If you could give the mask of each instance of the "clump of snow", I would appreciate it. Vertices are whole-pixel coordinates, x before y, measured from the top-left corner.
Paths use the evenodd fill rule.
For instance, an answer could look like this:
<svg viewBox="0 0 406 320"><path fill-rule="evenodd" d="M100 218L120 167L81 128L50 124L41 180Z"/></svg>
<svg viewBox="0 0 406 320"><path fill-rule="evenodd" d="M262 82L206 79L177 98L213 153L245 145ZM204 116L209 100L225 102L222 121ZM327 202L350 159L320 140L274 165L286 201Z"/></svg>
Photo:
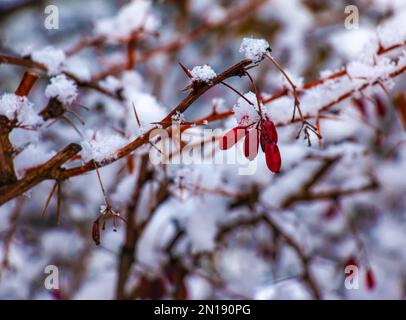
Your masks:
<svg viewBox="0 0 406 320"><path fill-rule="evenodd" d="M206 64L207 65L200 66L196 66L191 70L192 80L195 81L208 83L209 82L217 76L213 69L208 65Z"/></svg>
<svg viewBox="0 0 406 320"><path fill-rule="evenodd" d="M151 1L143 0L134 0L128 4L123 6L115 17L102 19L96 22L95 29L95 33L106 37L110 40L115 40L122 37L128 37L135 31L142 28L146 31L154 31L159 25L157 18L151 13Z"/></svg>
<svg viewBox="0 0 406 320"><path fill-rule="evenodd" d="M184 114L178 111L172 116L172 121L179 123L181 123L185 122L185 118Z"/></svg>
<svg viewBox="0 0 406 320"><path fill-rule="evenodd" d="M42 49L38 50L32 52L31 57L33 60L46 66L48 74L52 76L58 74L62 69L64 65L66 57L64 52L60 49L56 49L50 46L49 46Z"/></svg>
<svg viewBox="0 0 406 320"><path fill-rule="evenodd" d="M348 74L353 78L363 79L371 83L377 80L384 80L388 79L391 72L395 70L396 64L389 59L384 57L379 59L376 61L355 61L348 64L347 69Z"/></svg>
<svg viewBox="0 0 406 320"><path fill-rule="evenodd" d="M122 88L122 83L120 80L113 76L109 75L109 76L99 82L99 85L104 89L109 91L110 92L118 92L116 91Z"/></svg>
<svg viewBox="0 0 406 320"><path fill-rule="evenodd" d="M131 175L126 175L117 186L116 191L111 195L111 199L114 203L115 204L122 207L131 199L136 181L137 175L133 174Z"/></svg>
<svg viewBox="0 0 406 320"><path fill-rule="evenodd" d="M211 102L212 108L215 108L215 111L221 113L221 112L225 112L230 111L228 107L226 106L225 99L220 97L216 98L213 98Z"/></svg>
<svg viewBox="0 0 406 320"><path fill-rule="evenodd" d="M128 136L134 138L154 126L152 123L161 121L167 114L167 110L157 101L156 97L146 92L146 88L144 86L144 81L140 74L136 72L131 71L123 74L121 82L123 86L123 96L126 100L127 114L128 115L125 119L126 132ZM139 128L134 112L134 107L138 115L142 128Z"/></svg>
<svg viewBox="0 0 406 320"><path fill-rule="evenodd" d="M262 39L246 38L244 38L241 44L239 51L240 52L244 54L246 59L252 60L253 62L257 62L261 61L270 48L269 44L266 40Z"/></svg>
<svg viewBox="0 0 406 320"><path fill-rule="evenodd" d="M234 116L236 117L238 124L244 126L249 125L258 121L259 121L260 117L258 112L259 110L256 96L253 92L249 92L243 95L248 101L247 101L241 97L238 99L237 103L233 106ZM252 102L252 105L247 102Z"/></svg>
<svg viewBox="0 0 406 320"><path fill-rule="evenodd" d="M57 76L50 79L50 83L47 87L45 91L46 97L51 98L57 98L62 104L66 105L70 105L77 97L78 93L76 84L71 80L67 78L63 73Z"/></svg>
<svg viewBox="0 0 406 320"><path fill-rule="evenodd" d="M21 97L11 93L4 93L0 98L0 114L6 117L11 120L17 120L20 125L27 126L34 126L38 125L43 122L42 118L35 112L33 108L33 104L29 101L27 97Z"/></svg>
<svg viewBox="0 0 406 320"><path fill-rule="evenodd" d="M399 10L398 14L397 14L383 22L377 29L377 34L380 42L383 47L389 47L396 44L403 43L406 36L405 24L406 14L406 10Z"/></svg>
<svg viewBox="0 0 406 320"><path fill-rule="evenodd" d="M66 62L66 64L63 69L63 70L72 74L79 79L83 81L90 81L91 79L91 73L88 66L87 62L78 57L69 57L69 58Z"/></svg>
<svg viewBox="0 0 406 320"><path fill-rule="evenodd" d="M297 88L301 88L304 84L304 78L292 73L287 70L285 70L286 73L290 79L296 87ZM290 83L289 82L286 77L282 74L280 74L279 77L282 86L290 89L291 87Z"/></svg>
<svg viewBox="0 0 406 320"><path fill-rule="evenodd" d="M404 49L402 52L402 55L400 56L398 61L397 64L398 67L402 67L406 66L406 52Z"/></svg>
<svg viewBox="0 0 406 320"><path fill-rule="evenodd" d="M110 133L105 134L100 131L95 132L91 130L87 130L85 136L85 140L81 144L82 148L81 155L82 159L86 162L92 160L99 162L109 159L115 158L117 150L125 145L127 141L119 135Z"/></svg>
<svg viewBox="0 0 406 320"><path fill-rule="evenodd" d="M83 238L80 237L80 235L71 231L57 230L51 230L44 234L41 240L41 246L43 251L48 255L54 258L57 257L61 258L70 259L75 257L80 253L83 248L85 244Z"/></svg>
<svg viewBox="0 0 406 320"><path fill-rule="evenodd" d="M369 28L363 27L358 28L360 29L348 30L344 30L333 33L331 37L330 36L328 40L340 56L342 56L347 59L350 60L356 59L365 49L374 46L373 50L376 50L376 38L374 30ZM343 45L344 42L347 45Z"/></svg>

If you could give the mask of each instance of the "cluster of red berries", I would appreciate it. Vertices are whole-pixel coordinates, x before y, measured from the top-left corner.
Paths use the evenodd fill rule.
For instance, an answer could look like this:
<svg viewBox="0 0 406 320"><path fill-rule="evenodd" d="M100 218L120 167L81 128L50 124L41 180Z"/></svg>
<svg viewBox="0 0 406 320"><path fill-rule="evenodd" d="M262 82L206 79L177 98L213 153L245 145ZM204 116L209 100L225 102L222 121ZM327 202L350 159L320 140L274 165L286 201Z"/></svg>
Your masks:
<svg viewBox="0 0 406 320"><path fill-rule="evenodd" d="M220 141L220 150L226 150L232 147L240 140L244 137L244 154L247 159L251 160L255 159L258 153L259 145L260 143L262 151L265 153L265 158L267 166L271 172L278 173L281 168L281 155L277 144L278 142L278 135L274 123L268 119L264 120L262 118L259 122L245 126L240 125L234 128L225 134Z"/></svg>

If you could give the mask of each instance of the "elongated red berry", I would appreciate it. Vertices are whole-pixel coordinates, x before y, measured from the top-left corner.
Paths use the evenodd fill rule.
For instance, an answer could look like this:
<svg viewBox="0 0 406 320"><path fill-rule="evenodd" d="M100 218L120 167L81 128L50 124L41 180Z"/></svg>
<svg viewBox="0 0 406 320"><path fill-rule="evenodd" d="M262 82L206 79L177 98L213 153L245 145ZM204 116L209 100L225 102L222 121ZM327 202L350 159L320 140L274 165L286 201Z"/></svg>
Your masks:
<svg viewBox="0 0 406 320"><path fill-rule="evenodd" d="M277 144L278 140L278 136L276 128L273 122L268 120L267 120L263 122L261 129L261 134L260 138L261 148L264 153L265 151L267 143L268 144L272 143Z"/></svg>
<svg viewBox="0 0 406 320"><path fill-rule="evenodd" d="M264 134L266 134L268 139L276 144L278 143L278 136L276 128L273 122L268 120L265 120L263 124L263 128Z"/></svg>
<svg viewBox="0 0 406 320"><path fill-rule="evenodd" d="M366 273L365 276L365 283L366 287L368 290L372 290L376 287L376 283L374 274L372 270L372 269L369 268Z"/></svg>
<svg viewBox="0 0 406 320"><path fill-rule="evenodd" d="M253 127L248 133L245 137L244 144L244 156L250 160L254 160L258 153L259 143L259 133L257 129Z"/></svg>
<svg viewBox="0 0 406 320"><path fill-rule="evenodd" d="M353 98L352 101L354 105L358 110L361 114L363 119L366 120L368 117L367 108L366 104L365 99Z"/></svg>
<svg viewBox="0 0 406 320"><path fill-rule="evenodd" d="M245 128L238 126L231 130L226 133L220 140L220 149L222 150L226 150L232 147L233 146L241 139L245 136L247 132Z"/></svg>
<svg viewBox="0 0 406 320"><path fill-rule="evenodd" d="M265 145L265 154L266 162L267 166L271 172L277 173L280 171L281 167L281 157L279 149L277 145L272 143Z"/></svg>
<svg viewBox="0 0 406 320"><path fill-rule="evenodd" d="M378 95L374 95L373 98L375 102L376 108L377 113L380 118L384 118L385 117L387 108L382 98Z"/></svg>

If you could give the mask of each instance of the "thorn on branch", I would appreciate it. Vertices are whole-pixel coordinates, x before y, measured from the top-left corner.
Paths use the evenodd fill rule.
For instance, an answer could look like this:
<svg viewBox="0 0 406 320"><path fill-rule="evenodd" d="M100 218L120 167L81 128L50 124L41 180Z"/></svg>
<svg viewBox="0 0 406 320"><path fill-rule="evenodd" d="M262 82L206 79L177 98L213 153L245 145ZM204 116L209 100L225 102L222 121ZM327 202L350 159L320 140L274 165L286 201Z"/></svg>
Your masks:
<svg viewBox="0 0 406 320"><path fill-rule="evenodd" d="M178 63L186 75L191 79L193 78L192 74L191 73L188 68L187 68L180 62L178 62Z"/></svg>

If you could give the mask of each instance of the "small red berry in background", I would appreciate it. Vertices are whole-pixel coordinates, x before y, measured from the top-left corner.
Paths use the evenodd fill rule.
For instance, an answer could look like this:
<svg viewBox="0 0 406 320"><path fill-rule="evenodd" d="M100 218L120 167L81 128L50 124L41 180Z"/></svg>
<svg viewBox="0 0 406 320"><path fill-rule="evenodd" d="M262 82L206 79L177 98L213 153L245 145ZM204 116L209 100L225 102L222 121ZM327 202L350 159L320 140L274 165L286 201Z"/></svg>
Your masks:
<svg viewBox="0 0 406 320"><path fill-rule="evenodd" d="M346 261L344 264L344 266L349 266L353 265L354 266L359 267L358 259L353 255L351 255Z"/></svg>
<svg viewBox="0 0 406 320"><path fill-rule="evenodd" d="M368 268L365 275L365 284L367 289L370 290L371 290L375 289L376 285L375 275L374 274L371 268Z"/></svg>

